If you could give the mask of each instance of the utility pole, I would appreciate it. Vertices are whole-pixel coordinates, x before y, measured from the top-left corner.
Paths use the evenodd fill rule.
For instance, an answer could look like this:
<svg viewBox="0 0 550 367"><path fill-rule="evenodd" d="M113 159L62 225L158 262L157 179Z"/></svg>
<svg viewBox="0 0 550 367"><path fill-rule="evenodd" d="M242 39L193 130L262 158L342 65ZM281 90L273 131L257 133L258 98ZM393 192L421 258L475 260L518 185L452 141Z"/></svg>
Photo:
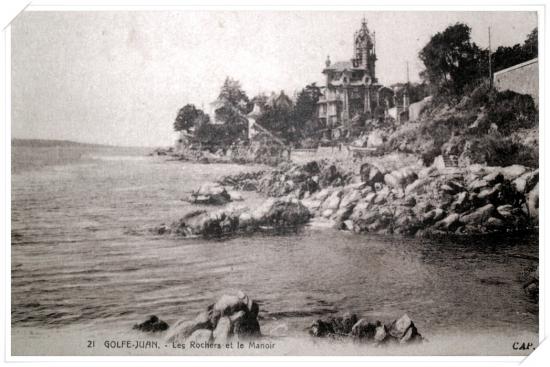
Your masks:
<svg viewBox="0 0 550 367"><path fill-rule="evenodd" d="M409 84L409 63L407 59L406 64L406 73L407 83L407 87Z"/></svg>
<svg viewBox="0 0 550 367"><path fill-rule="evenodd" d="M491 27L488 27L488 36L489 54L489 62L488 60L489 68L489 75L490 87L492 90L493 86L492 69L492 60L491 54L492 56L491 47Z"/></svg>

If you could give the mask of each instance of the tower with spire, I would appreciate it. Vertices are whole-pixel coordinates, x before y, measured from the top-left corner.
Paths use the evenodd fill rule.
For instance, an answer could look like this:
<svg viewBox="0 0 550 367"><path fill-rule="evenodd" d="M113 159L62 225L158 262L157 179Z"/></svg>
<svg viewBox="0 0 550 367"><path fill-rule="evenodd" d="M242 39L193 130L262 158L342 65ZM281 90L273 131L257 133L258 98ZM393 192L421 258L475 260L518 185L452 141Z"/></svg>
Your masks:
<svg viewBox="0 0 550 367"><path fill-rule="evenodd" d="M357 68L363 68L372 80L376 83L375 68L376 57L375 48L375 32L371 34L368 28L366 18L363 16L361 27L354 35L354 53L355 55L352 61L353 66Z"/></svg>
<svg viewBox="0 0 550 367"><path fill-rule="evenodd" d="M366 18L363 17L360 27L353 35L353 54L349 61L332 62L329 55L327 56L323 73L325 77L325 85L322 91L322 95L318 103L319 118L331 130L337 129L345 134L350 128L351 122L359 118L370 119L374 117L374 113L380 102L386 99L379 96L381 86L376 77L376 46L375 33L369 29Z"/></svg>

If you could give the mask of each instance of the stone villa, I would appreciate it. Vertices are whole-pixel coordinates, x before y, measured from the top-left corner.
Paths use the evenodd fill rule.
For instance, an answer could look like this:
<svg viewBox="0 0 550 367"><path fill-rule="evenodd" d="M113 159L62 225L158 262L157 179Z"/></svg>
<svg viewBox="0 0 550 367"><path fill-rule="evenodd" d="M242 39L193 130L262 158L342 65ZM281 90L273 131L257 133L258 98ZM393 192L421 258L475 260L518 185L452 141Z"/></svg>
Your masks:
<svg viewBox="0 0 550 367"><path fill-rule="evenodd" d="M395 91L378 83L376 76L376 49L375 32L371 32L367 26L367 21L363 19L361 27L354 35L354 56L348 61L331 62L330 57L327 58L323 72L327 80L322 90L323 94L318 102L318 116L323 124L336 135L346 134L352 122L358 119L365 120L389 117L388 112L390 108L396 107L396 120L401 121L407 120L407 114L409 101L406 89L398 102Z"/></svg>

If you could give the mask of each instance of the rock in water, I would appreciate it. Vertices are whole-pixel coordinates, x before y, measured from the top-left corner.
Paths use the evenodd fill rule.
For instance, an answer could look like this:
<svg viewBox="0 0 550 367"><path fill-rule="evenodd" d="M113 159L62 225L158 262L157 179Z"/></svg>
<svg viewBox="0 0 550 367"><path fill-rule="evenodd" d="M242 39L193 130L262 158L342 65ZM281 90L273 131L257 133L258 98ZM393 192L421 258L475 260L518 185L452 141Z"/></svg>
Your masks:
<svg viewBox="0 0 550 367"><path fill-rule="evenodd" d="M376 328L375 331L374 340L376 344L381 344L387 341L389 335L386 326L381 323L382 322L377 322Z"/></svg>
<svg viewBox="0 0 550 367"><path fill-rule="evenodd" d="M182 319L177 322L169 331L166 337L166 342L176 342L174 341L182 342L186 340L189 336L197 330L204 329L212 330L214 327L211 321L210 313L208 311L204 311L199 314L194 320L188 320Z"/></svg>
<svg viewBox="0 0 550 367"><path fill-rule="evenodd" d="M310 212L300 201L294 198L279 198L266 200L263 205L253 210L242 206L229 205L225 208L213 212L197 211L187 214L178 221L173 223L170 230L171 233L187 236L191 236L200 235L208 237L220 236L232 234L239 232L251 232L259 228L264 226L276 229L287 227L295 227L306 223L310 217Z"/></svg>
<svg viewBox="0 0 550 367"><path fill-rule="evenodd" d="M232 200L230 195L222 185L215 183L203 184L195 193L191 194L192 202L200 204L222 205L227 203Z"/></svg>
<svg viewBox="0 0 550 367"><path fill-rule="evenodd" d="M259 312L259 308L258 304L241 291L234 294L221 296L217 302L208 306L206 310L202 312L193 321L180 320L171 330L165 341L170 342L191 340L200 341L215 341L221 343L234 336L238 338L247 339L261 336L260 326L257 318Z"/></svg>
<svg viewBox="0 0 550 367"><path fill-rule="evenodd" d="M344 338L348 337L354 341L367 342L372 342L378 345L391 341L398 341L399 343L422 342L422 338L416 327L406 314L399 319L394 321L388 326L384 325L380 320L375 323L368 322L365 318L357 321L357 316L353 314L346 314L342 317L330 317L327 319L319 319L313 322L308 330L310 335L317 337L333 337ZM349 326L352 321L356 321L351 328Z"/></svg>
<svg viewBox="0 0 550 367"><path fill-rule="evenodd" d="M218 322L216 327L213 332L213 337L215 342L222 344L226 343L229 338L231 334L232 323L230 318L226 316L225 317L221 317Z"/></svg>
<svg viewBox="0 0 550 367"><path fill-rule="evenodd" d="M317 337L324 337L329 335L334 334L334 330L332 324L329 322L320 319L315 321L311 324L311 325L308 330L310 335Z"/></svg>
<svg viewBox="0 0 550 367"><path fill-rule="evenodd" d="M261 332L259 323L257 319L257 315L250 312L244 312L244 313L233 319L233 333L240 339L246 339L253 338L261 336Z"/></svg>
<svg viewBox="0 0 550 367"><path fill-rule="evenodd" d="M169 326L168 325L165 321L161 320L156 316L152 314L147 320L142 323L134 325L133 328L134 329L146 332L156 332L163 331L167 330Z"/></svg>
<svg viewBox="0 0 550 367"><path fill-rule="evenodd" d="M388 329L388 334L399 341L401 343L416 341L420 341L422 338L412 320L405 313L400 319L396 320L392 323Z"/></svg>
<svg viewBox="0 0 550 367"><path fill-rule="evenodd" d="M374 338L376 331L376 324L371 323L364 319L360 319L352 328L351 334L353 338L361 340L369 340Z"/></svg>

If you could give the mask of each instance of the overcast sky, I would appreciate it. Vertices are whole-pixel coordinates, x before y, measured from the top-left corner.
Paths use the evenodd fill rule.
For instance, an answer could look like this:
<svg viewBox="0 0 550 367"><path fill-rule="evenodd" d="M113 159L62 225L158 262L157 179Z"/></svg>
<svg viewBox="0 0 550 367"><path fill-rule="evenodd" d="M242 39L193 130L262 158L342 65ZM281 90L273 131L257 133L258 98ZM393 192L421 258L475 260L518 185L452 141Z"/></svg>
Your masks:
<svg viewBox="0 0 550 367"><path fill-rule="evenodd" d="M456 22L466 22L472 29L472 39L482 47L488 47L487 27L491 27L493 49L500 45L510 45L523 42L526 36L537 24L537 14L533 12L188 12L181 11L130 12L24 12L12 22L12 137L24 138L64 139L118 145L149 146L170 145L174 138L172 124L178 109L188 102L209 110L209 103L215 99L226 75L238 79L250 97L258 93L285 90L289 95L311 82L322 84L322 71L327 54L332 61L349 60L353 54L353 33L360 27L362 16L366 17L370 30L376 31L377 55L377 76L381 83L388 84L406 80L406 60L410 65L410 78L415 81L422 66L416 55L433 34Z"/></svg>

